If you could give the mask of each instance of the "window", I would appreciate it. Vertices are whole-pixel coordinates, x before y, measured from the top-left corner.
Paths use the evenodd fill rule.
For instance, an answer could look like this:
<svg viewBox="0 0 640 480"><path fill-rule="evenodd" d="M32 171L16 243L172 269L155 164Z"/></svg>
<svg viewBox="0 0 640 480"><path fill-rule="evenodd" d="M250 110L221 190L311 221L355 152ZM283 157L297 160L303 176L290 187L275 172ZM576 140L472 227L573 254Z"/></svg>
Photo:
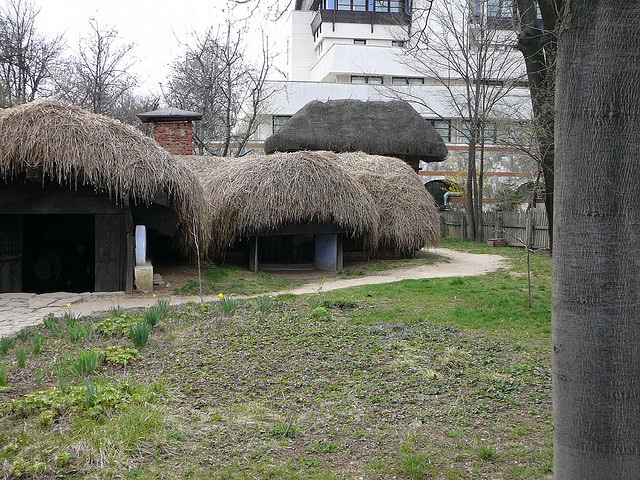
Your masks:
<svg viewBox="0 0 640 480"><path fill-rule="evenodd" d="M355 76L351 76L351 84L366 84L379 85L383 84L383 76L357 76L353 75Z"/></svg>
<svg viewBox="0 0 640 480"><path fill-rule="evenodd" d="M413 77L392 77L392 85L420 85L424 84L424 80L423 78Z"/></svg>
<svg viewBox="0 0 640 480"><path fill-rule="evenodd" d="M281 129L284 125L291 117L292 116L273 116L272 119L272 125L273 133L274 133Z"/></svg>
<svg viewBox="0 0 640 480"><path fill-rule="evenodd" d="M366 45L366 39L354 39L354 44L357 45Z"/></svg>
<svg viewBox="0 0 640 480"><path fill-rule="evenodd" d="M436 131L442 138L444 142L449 143L451 140L451 126L449 120L430 120L430 122L434 127Z"/></svg>
<svg viewBox="0 0 640 480"><path fill-rule="evenodd" d="M406 0L323 0L322 5L322 9L335 10L362 11L373 11L381 13L402 13L406 12Z"/></svg>
<svg viewBox="0 0 640 480"><path fill-rule="evenodd" d="M405 42L401 40L392 40L391 42L391 46L394 47L403 47L405 46Z"/></svg>
<svg viewBox="0 0 640 480"><path fill-rule="evenodd" d="M512 18L512 8L513 2L505 0L487 0L487 17L500 18Z"/></svg>

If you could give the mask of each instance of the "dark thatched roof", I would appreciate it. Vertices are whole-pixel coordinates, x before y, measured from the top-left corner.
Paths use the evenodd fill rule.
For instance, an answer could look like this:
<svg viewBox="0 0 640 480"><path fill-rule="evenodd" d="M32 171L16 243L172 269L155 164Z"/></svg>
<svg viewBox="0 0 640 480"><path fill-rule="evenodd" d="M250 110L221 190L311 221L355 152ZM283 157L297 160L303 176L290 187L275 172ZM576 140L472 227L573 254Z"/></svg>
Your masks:
<svg viewBox="0 0 640 480"><path fill-rule="evenodd" d="M296 152L296 153L226 159L188 156L180 157L197 175L209 196L210 224L212 235L211 254L220 255L242 237L273 231L285 226L295 224L320 223L333 224L343 228L348 235L354 237L365 237L367 244L376 244L379 219L377 211L371 197L361 185L335 162L336 155L331 152Z"/></svg>
<svg viewBox="0 0 640 480"><path fill-rule="evenodd" d="M429 122L423 118L407 102L395 101L330 100L326 102L314 101L307 104L288 120L284 126L265 141L264 148L266 153L306 150L327 150L337 152L348 152L361 151L371 154L401 158L417 169L418 161L433 162L445 160L447 153L447 149L442 139Z"/></svg>
<svg viewBox="0 0 640 480"><path fill-rule="evenodd" d="M50 100L39 100L0 111L0 175L6 183L16 179L30 169L41 170L43 185L49 181L75 189L79 186L90 185L98 192L104 192L118 204L129 202L150 204L158 196L168 196L172 199L183 228L191 231L193 224L199 225L204 211L203 192L195 176L155 142L133 127L108 117L91 113L71 104Z"/></svg>
<svg viewBox="0 0 640 480"><path fill-rule="evenodd" d="M336 161L362 184L373 199L380 217L379 238L376 250L392 251L404 256L412 254L427 245L433 245L437 243L440 235L437 211L433 198L424 187L418 175L404 162L396 158L370 155L360 152L338 154Z"/></svg>

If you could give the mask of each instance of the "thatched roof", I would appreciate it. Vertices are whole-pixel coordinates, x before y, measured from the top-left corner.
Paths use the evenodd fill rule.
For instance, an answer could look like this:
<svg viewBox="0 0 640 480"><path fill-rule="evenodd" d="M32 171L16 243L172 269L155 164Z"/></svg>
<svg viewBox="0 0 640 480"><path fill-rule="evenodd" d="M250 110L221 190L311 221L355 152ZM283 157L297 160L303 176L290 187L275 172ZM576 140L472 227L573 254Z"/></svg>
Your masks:
<svg viewBox="0 0 640 480"><path fill-rule="evenodd" d="M240 238L272 231L287 225L314 222L335 224L345 229L348 235L365 239L365 248L370 251L383 250L406 255L438 240L438 223L433 200L414 171L400 159L368 155L361 152L340 154L323 151L310 152L280 153L264 156L251 156L238 159L190 156L179 157L196 175L209 196L210 227L212 234L211 254L220 255Z"/></svg>
<svg viewBox="0 0 640 480"><path fill-rule="evenodd" d="M338 154L336 161L360 182L372 197L380 217L379 239L377 249L385 251L393 251L403 255L411 254L426 245L435 245L439 238L439 228L437 211L432 197L424 187L418 175L404 162L396 158L369 155L360 152Z"/></svg>
<svg viewBox="0 0 640 480"><path fill-rule="evenodd" d="M30 169L42 170L43 185L47 180L76 190L78 186L91 185L98 191L106 192L116 203L136 202L150 204L156 196L162 194L169 195L173 200L180 219L187 225L194 221L198 223L203 211L203 194L195 176L153 140L145 136L135 128L108 117L91 113L71 104L50 100L39 100L0 111L0 175L6 183L17 178Z"/></svg>
<svg viewBox="0 0 640 480"><path fill-rule="evenodd" d="M220 255L240 238L276 230L287 225L313 223L311 222L333 224L344 229L347 234L353 237L365 237L369 243L377 243L378 214L372 199L365 189L335 163L335 154L330 152L297 152L297 153L227 159L222 160L210 157L181 157L182 161L193 169L210 197L211 229L213 234L212 253Z"/></svg>
<svg viewBox="0 0 640 480"><path fill-rule="evenodd" d="M348 100L311 101L288 120L284 126L265 141L264 148L266 153L306 150L327 150L337 152L351 152L362 151L370 154L402 158L416 168L419 161L432 162L445 160L447 153L447 149L442 139L430 123L406 102L400 101L363 101Z"/></svg>

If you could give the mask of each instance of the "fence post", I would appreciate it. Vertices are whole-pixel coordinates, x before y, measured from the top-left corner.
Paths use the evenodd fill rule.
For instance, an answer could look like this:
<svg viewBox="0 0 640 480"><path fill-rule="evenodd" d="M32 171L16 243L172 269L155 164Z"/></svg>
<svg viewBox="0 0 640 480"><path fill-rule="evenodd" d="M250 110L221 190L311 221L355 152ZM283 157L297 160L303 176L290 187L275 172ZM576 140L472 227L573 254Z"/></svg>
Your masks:
<svg viewBox="0 0 640 480"><path fill-rule="evenodd" d="M500 214L496 216L496 217L494 225L494 238L504 238L504 231L503 233L504 222L503 218L501 214Z"/></svg>
<svg viewBox="0 0 640 480"><path fill-rule="evenodd" d="M444 216L445 215L441 213L439 216L440 235L441 237L445 237L446 235L446 224Z"/></svg>
<svg viewBox="0 0 640 480"><path fill-rule="evenodd" d="M467 240L468 239L467 224L467 219L466 215L463 215L462 218L461 231L462 229L462 238L463 240Z"/></svg>
<svg viewBox="0 0 640 480"><path fill-rule="evenodd" d="M533 245L534 233L534 223L533 214L532 210L528 210L526 216L525 239L525 246L527 249L531 249Z"/></svg>

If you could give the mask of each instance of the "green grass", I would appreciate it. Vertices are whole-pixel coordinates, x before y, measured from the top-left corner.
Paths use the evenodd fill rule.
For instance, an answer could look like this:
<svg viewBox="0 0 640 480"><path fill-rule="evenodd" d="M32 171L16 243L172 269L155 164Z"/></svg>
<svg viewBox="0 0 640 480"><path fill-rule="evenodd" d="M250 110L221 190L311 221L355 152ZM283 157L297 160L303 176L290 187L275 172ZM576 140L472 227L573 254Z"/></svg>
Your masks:
<svg viewBox="0 0 640 480"><path fill-rule="evenodd" d="M42 334L44 347L37 359L38 376L29 361L21 371L10 357L1 357L6 367L6 386L0 392L0 476L32 478L301 479L404 479L551 478L550 259L542 254L532 256L534 306L527 307L526 257L520 250L446 241L442 246L508 256L510 268L480 277L430 279L360 287L305 296L283 295L271 299L268 310L253 300L241 301L232 316L208 305L191 304L171 308L145 348L125 357L131 346L123 328L114 336L115 320L107 314L81 321L100 325L89 339L74 341L67 335L56 335L42 324L28 335ZM92 373L82 377L69 375L60 387L55 363L60 351L76 359L81 351L96 348L105 353L105 361ZM30 345L29 340L14 339L17 346ZM231 290L215 287L214 294Z"/></svg>
<svg viewBox="0 0 640 480"><path fill-rule="evenodd" d="M281 291L303 285L306 281L289 279L270 274L263 272L249 272L244 268L232 266L225 266L206 269L203 273L202 280L203 284L202 293L205 295L212 295L222 292L226 295L229 294L238 296L255 295L265 292L272 291ZM197 295L199 291L197 279L189 280L182 288L176 290L175 294L190 295Z"/></svg>

